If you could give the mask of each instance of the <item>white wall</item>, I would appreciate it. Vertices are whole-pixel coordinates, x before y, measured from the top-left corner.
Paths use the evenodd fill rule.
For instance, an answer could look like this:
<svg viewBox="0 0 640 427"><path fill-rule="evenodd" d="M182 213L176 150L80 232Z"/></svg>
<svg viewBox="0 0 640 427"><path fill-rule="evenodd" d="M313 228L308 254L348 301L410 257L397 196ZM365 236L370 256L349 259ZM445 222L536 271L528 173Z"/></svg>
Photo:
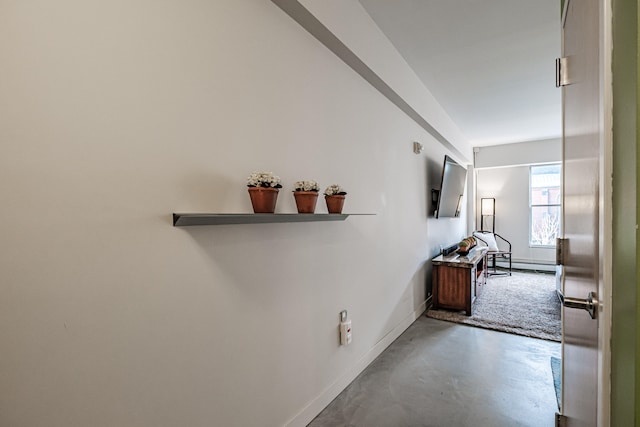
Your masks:
<svg viewBox="0 0 640 427"><path fill-rule="evenodd" d="M376 24L358 0L299 0L301 4L365 64L368 69L382 80L386 86L379 89L383 92L394 91L407 105L421 119L435 132L435 136L440 138L444 145L454 150L453 156L464 165L472 160L472 147L454 122L442 108L429 90L408 65L406 61ZM272 0L281 4L283 0ZM360 64L354 66L362 68ZM286 0L285 3L294 3Z"/></svg>
<svg viewBox="0 0 640 427"><path fill-rule="evenodd" d="M496 198L496 232L511 242L512 246L513 261L517 263L533 263L548 264L555 261L555 248L529 247L529 175L530 165L543 163L560 162L562 158L561 148L561 140L545 140L490 147L480 147L476 155L476 228L480 229L480 198ZM485 229L491 229L485 224Z"/></svg>
<svg viewBox="0 0 640 427"><path fill-rule="evenodd" d="M562 158L562 142L560 138L523 142L482 147L476 147L475 160L475 168L502 167L560 162Z"/></svg>
<svg viewBox="0 0 640 427"><path fill-rule="evenodd" d="M430 217L430 189L438 187L444 148L270 2L256 0L203 2L67 1L0 2L0 140L4 151L0 159L0 233L3 242L0 254L0 426L272 426L305 424L422 312L430 273L429 261L440 247L464 236L466 218L437 220ZM298 179L317 179L323 187L337 181L349 190L345 211L378 214L370 217L351 217L345 222L173 228L171 212L250 212L245 176L259 168L277 172L286 183L278 202L278 212L295 212L291 184ZM347 308L353 320L354 342L350 347L338 347L338 311ZM424 155L416 156L411 150L414 139L425 144Z"/></svg>

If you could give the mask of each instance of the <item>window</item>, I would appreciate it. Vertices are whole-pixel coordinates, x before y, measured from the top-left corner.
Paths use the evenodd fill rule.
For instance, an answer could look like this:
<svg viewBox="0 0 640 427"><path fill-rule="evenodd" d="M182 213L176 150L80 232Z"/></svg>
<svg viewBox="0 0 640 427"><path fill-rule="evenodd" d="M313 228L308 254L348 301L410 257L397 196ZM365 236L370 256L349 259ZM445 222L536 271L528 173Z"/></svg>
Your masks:
<svg viewBox="0 0 640 427"><path fill-rule="evenodd" d="M561 164L551 164L553 165L535 166L530 166L530 246L539 247L555 247L555 239L560 236L561 210Z"/></svg>

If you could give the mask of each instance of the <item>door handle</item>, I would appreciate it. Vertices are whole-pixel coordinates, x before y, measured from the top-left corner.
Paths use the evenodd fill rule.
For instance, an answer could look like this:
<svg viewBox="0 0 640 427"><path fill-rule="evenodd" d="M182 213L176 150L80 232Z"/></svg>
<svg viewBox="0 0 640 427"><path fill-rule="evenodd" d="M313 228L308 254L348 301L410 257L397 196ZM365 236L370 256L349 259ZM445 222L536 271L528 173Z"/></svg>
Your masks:
<svg viewBox="0 0 640 427"><path fill-rule="evenodd" d="M587 299L572 298L561 296L562 303L564 307L571 308L583 309L590 313L591 319L596 319L597 313L598 301L595 292L589 292Z"/></svg>

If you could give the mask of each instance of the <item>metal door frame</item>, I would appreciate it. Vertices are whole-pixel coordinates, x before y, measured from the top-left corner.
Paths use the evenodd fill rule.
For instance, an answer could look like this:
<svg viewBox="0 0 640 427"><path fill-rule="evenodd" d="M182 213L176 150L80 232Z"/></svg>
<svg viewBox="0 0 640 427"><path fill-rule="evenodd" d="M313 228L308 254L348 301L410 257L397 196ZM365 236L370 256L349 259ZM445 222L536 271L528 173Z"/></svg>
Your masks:
<svg viewBox="0 0 640 427"><path fill-rule="evenodd" d="M600 230L600 254L602 266L598 289L600 300L598 349L598 426L609 427L611 418L610 411L611 385L611 350L610 346L611 332L611 308L613 280L612 276L613 230L613 181L612 177L613 171L613 91L612 87L613 15L612 0L601 0L600 5L600 80L601 84L600 103L600 118L602 122L602 132L600 138L601 164L600 193L602 197L600 204L599 226Z"/></svg>

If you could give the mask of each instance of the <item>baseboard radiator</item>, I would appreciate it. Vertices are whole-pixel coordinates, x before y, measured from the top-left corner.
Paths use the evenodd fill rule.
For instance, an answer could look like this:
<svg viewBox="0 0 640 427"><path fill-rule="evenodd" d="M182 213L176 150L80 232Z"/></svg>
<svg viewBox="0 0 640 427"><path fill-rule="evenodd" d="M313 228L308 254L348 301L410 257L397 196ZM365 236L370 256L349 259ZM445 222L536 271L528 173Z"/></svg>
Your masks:
<svg viewBox="0 0 640 427"><path fill-rule="evenodd" d="M544 272L555 273L556 269L555 263L551 261L536 261L532 260L512 258L512 270L518 270L535 271ZM508 269L509 265L508 261L506 261L496 258L496 267L504 269ZM492 265L490 260L488 265Z"/></svg>

